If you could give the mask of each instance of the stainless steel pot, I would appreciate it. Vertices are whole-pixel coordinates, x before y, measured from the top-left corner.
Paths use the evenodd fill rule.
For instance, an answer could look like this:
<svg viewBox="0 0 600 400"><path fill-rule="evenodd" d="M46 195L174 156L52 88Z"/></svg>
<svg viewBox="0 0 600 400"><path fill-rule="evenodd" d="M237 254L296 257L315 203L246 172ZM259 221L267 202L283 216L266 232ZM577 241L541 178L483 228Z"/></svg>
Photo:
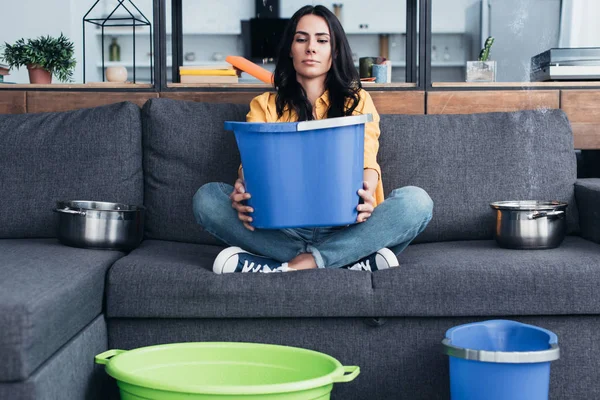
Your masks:
<svg viewBox="0 0 600 400"><path fill-rule="evenodd" d="M495 239L500 247L515 249L548 249L558 247L562 242L566 234L566 213L567 203L555 201L502 201L489 204L496 213Z"/></svg>
<svg viewBox="0 0 600 400"><path fill-rule="evenodd" d="M58 238L60 242L66 245L77 247L101 249L130 250L138 246L143 237L145 208L141 206L130 205L118 203L87 201L59 201L55 210L58 214Z"/></svg>

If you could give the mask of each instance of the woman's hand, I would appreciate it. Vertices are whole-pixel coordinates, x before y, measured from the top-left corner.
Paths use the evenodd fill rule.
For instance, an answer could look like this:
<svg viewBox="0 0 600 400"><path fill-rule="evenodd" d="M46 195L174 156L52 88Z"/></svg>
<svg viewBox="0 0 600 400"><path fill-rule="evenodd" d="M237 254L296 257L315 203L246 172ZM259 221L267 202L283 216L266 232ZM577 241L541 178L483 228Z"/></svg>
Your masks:
<svg viewBox="0 0 600 400"><path fill-rule="evenodd" d="M254 231L255 228L250 225L250 222L252 222L252 217L246 214L248 213L252 213L253 211L252 207L242 204L242 201L247 200L252 196L245 191L245 185L243 179L237 179L234 185L234 189L230 196L232 206L238 213L238 218L242 221L244 226L250 231Z"/></svg>
<svg viewBox="0 0 600 400"><path fill-rule="evenodd" d="M356 222L361 223L367 220L371 215L375 207L375 200L373 195L374 191L369 187L369 183L365 180L363 183L363 188L358 191L359 196L363 199L363 204L359 204L357 207L358 214Z"/></svg>

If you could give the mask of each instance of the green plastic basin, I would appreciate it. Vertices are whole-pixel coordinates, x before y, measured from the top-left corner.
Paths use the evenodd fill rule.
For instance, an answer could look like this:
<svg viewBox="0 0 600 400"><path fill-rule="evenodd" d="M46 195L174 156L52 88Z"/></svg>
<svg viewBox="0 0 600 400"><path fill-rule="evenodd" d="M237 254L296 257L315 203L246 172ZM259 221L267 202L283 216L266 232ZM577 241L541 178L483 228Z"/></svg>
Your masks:
<svg viewBox="0 0 600 400"><path fill-rule="evenodd" d="M335 358L319 352L293 347L263 344L247 343L204 342L200 343L178 343L144 347L129 351L121 350L109 350L96 356L96 363L105 365L106 372L117 380L122 400L179 400L214 399L223 400L246 399L324 400L329 399L333 384L352 381L360 372L359 366L344 366Z"/></svg>

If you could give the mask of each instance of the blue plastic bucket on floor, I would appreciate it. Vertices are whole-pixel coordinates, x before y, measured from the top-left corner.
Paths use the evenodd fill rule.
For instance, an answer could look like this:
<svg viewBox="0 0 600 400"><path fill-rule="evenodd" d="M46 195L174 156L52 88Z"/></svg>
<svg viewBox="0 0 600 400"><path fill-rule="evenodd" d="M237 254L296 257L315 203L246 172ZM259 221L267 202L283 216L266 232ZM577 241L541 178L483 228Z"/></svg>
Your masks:
<svg viewBox="0 0 600 400"><path fill-rule="evenodd" d="M247 205L254 208L252 225L257 228L272 229L350 225L356 221L359 198L357 191L362 188L364 159L364 124L372 120L371 114L362 115L311 121L283 123L253 123L225 121L225 129L234 131L242 161L246 190L252 196Z"/></svg>
<svg viewBox="0 0 600 400"><path fill-rule="evenodd" d="M559 358L558 340L556 334L543 328L507 320L492 320L457 326L448 330L443 343L444 353L449 355L451 400L547 400L549 393L550 371L550 362Z"/></svg>

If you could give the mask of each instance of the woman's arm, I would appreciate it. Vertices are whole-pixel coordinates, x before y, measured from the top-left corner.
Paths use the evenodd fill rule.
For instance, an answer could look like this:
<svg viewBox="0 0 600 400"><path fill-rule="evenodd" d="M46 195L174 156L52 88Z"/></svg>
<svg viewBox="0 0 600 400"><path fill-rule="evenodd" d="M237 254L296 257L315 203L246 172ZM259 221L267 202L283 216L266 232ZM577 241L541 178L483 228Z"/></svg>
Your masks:
<svg viewBox="0 0 600 400"><path fill-rule="evenodd" d="M359 113L364 114L372 114L373 121L365 124L364 159L364 181L369 182L369 189L375 200L374 202L375 206L384 201L383 190L381 180L381 169L377 161L377 157L379 146L380 126L379 128L380 117L376 109L371 97L368 92L361 90L361 102L357 108Z"/></svg>
<svg viewBox="0 0 600 400"><path fill-rule="evenodd" d="M356 222L360 223L366 221L371 215L376 205L375 194L375 190L378 184L379 176L378 171L371 169L364 169L363 187L357 192L362 199L362 203L357 206L358 213Z"/></svg>
<svg viewBox="0 0 600 400"><path fill-rule="evenodd" d="M372 196L373 195L374 195L376 187L377 187L379 180L379 174L377 170L366 168L368 169L364 169L363 177L363 181L368 183L368 190Z"/></svg>

